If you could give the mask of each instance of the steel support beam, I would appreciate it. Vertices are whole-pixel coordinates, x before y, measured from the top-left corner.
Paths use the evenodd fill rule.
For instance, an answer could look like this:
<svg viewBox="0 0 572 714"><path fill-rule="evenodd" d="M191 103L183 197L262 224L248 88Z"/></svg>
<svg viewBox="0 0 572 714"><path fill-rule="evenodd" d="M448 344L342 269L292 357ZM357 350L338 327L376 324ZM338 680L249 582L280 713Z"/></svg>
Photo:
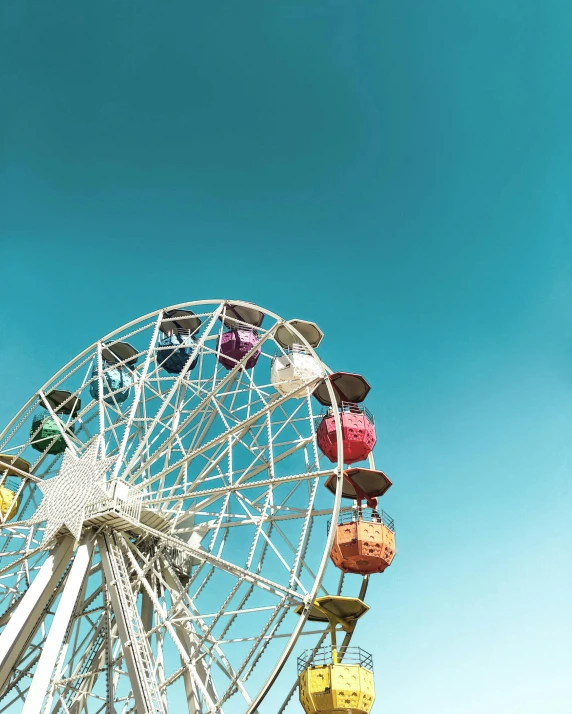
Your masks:
<svg viewBox="0 0 572 714"><path fill-rule="evenodd" d="M105 575L121 642L123 655L126 663L134 696L137 714L166 714L161 695L158 687L152 654L131 588L128 572L120 546L112 532L104 532L97 538Z"/></svg>
<svg viewBox="0 0 572 714"><path fill-rule="evenodd" d="M4 691L9 682L10 676L14 668L23 655L29 643L37 631L41 623L45 609L48 605L60 580L69 564L73 553L74 539L70 537L64 537L51 552L9 620L0 637L0 692Z"/></svg>
<svg viewBox="0 0 572 714"><path fill-rule="evenodd" d="M194 661L194 667L198 677L207 691L209 696L213 702L217 702L219 698L214 686L214 684L202 658L196 656L198 638L195 634L193 638L185 627L176 624L174 628L190 659ZM189 711L189 714L201 714L202 708L200 702L201 696L187 670L183 673L183 678ZM182 666L186 664L181 657Z"/></svg>
<svg viewBox="0 0 572 714"><path fill-rule="evenodd" d="M64 639L67 635L78 597L82 589L89 567L94 545L94 539L92 534L88 534L87 540L80 545L77 551L55 614L42 650L42 654L35 671L33 679L27 694L22 714L42 714L46 697L50 702L53 695L49 690L52 677Z"/></svg>
<svg viewBox="0 0 572 714"><path fill-rule="evenodd" d="M167 611L158 600L153 590L144 575L135 557L132 552L128 550L127 554L130 560L131 565L137 574L145 591L151 602L155 611L159 617L162 625L169 634L186 668L202 696L205 699L210 711L215 711L215 701L210 696L209 692L200 678L196 669L190 658L187 650L178 638L174 627L169 620Z"/></svg>

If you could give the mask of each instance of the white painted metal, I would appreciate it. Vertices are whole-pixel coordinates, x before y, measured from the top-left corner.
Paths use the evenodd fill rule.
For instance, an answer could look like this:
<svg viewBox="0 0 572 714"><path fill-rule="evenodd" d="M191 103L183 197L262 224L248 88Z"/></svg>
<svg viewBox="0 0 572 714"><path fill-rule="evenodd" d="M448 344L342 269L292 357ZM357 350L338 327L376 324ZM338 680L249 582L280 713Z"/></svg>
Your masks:
<svg viewBox="0 0 572 714"><path fill-rule="evenodd" d="M303 629L307 611L300 619L292 615L292 604L309 604L318 592L336 591L339 577L326 581L325 574L333 531L326 537L326 519L337 516L341 502L321 486L333 469L317 450L311 389L328 371L310 345L290 326L300 349L286 355L274 336L284 321L266 310L257 345L230 371L219 365L217 351L226 311L225 301L203 301L170 307L194 311L203 321L186 364L177 375L160 368L157 346L163 310L136 320L95 343L54 376L41 390L66 389L81 398L82 407L67 438L77 456L68 451L63 458L31 450L28 433L35 400L31 400L0 435L0 451L31 460L31 474L22 474L20 519L5 523L0 534L0 658L0 681L7 694L0 706L8 714L65 714L164 714L180 707L192 714L266 714L259 706L283 669ZM129 403L103 398L106 383L102 350L117 341L130 342L138 351ZM70 571L66 582L62 578L72 558L73 542L90 528L99 529L93 565L80 585L75 608L60 608L71 599L79 578ZM261 353L255 369L245 369L246 360L260 347ZM97 400L87 394L93 379L97 379ZM61 591L60 605L54 616L50 605ZM53 540L60 544L51 554L43 548ZM341 454L336 474L341 478ZM42 686L51 692L42 699Z"/></svg>
<svg viewBox="0 0 572 714"><path fill-rule="evenodd" d="M191 678L194 686L196 686L205 700L210 711L215 711L217 707L215 703L212 699L204 683L198 675L194 664L191 660L188 652L183 645L176 632L174 626L170 623L166 609L159 602L154 591L149 584L131 551L127 548L126 552L130 560L133 569L139 577L144 588L146 595L150 601L154 609L160 617L171 637L183 662L183 664Z"/></svg>
<svg viewBox="0 0 572 714"><path fill-rule="evenodd" d="M94 543L93 534L88 533L86 541L80 545L76 553L59 602L55 616L51 625L30 687L21 714L41 714L47 693L51 700L53 693L49 691L49 685L69 624L90 563Z"/></svg>
<svg viewBox="0 0 572 714"><path fill-rule="evenodd" d="M64 538L57 545L47 558L13 614L10 618L0 637L0 691L4 690L27 642L40 625L45 609L53 595L57 585L68 566L73 552L73 538Z"/></svg>
<svg viewBox="0 0 572 714"><path fill-rule="evenodd" d="M143 625L133 596L128 573L120 547L114 534L105 532L97 538L114 613L120 635L123 653L129 673L138 713L145 714L166 714L156 679L155 667Z"/></svg>
<svg viewBox="0 0 572 714"><path fill-rule="evenodd" d="M61 528L65 527L75 539L79 541L86 510L93 504L99 502L106 497L105 480L105 473L115 461L115 457L97 460L99 449L99 437L95 437L80 459L72 451L66 449L61 468L57 476L39 483L38 487L44 496L39 508L30 522L35 523L46 521L47 523L41 545L47 545Z"/></svg>

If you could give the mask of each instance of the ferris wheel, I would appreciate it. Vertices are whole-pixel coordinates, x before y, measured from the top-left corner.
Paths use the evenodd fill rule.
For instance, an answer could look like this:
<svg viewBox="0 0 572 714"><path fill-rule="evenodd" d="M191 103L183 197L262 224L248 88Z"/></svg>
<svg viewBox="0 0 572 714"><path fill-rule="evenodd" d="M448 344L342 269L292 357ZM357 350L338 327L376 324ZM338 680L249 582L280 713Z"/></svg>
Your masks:
<svg viewBox="0 0 572 714"><path fill-rule="evenodd" d="M374 701L371 658L350 644L356 621L368 609L363 601L370 573L382 572L392 561L395 550L393 522L376 504L392 483L374 464L372 452L376 437L373 417L362 403L370 387L362 376L329 370L316 353L323 336L316 323L285 319L248 302L213 300L184 303L143 316L99 340L66 365L24 405L0 435L0 713L17 714L208 714L262 714L297 710L292 697L297 686L305 712L369 712ZM292 654L299 655L297 674Z"/></svg>

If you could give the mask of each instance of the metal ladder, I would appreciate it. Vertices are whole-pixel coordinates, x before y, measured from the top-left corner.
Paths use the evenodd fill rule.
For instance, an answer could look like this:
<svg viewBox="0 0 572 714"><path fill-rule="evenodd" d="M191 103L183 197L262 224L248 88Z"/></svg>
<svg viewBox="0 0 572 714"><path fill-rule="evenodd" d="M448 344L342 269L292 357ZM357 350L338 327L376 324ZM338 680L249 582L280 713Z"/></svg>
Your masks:
<svg viewBox="0 0 572 714"><path fill-rule="evenodd" d="M137 609L137 604L133 596L133 592L121 547L113 533L104 535L108 550L110 564L121 609L123 613L125 625L128 632L128 639L136 669L141 673L140 681L143 686L147 711L140 714L166 714L161 695L157 683L151 650Z"/></svg>
<svg viewBox="0 0 572 714"><path fill-rule="evenodd" d="M93 663L99 653L100 649L104 642L105 638L105 631L103 627L101 627L90 649L88 656L74 677L78 677L81 675L86 675L91 669ZM67 708L70 709L77 695L76 689L70 688L64 700ZM79 680L80 686L84 680Z"/></svg>

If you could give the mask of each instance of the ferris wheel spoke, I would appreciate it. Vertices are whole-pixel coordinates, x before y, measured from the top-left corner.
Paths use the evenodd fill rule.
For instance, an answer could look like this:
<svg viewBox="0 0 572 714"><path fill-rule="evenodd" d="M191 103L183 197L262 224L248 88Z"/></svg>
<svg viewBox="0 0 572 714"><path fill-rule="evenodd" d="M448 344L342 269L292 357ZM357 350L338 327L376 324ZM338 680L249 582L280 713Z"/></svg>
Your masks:
<svg viewBox="0 0 572 714"><path fill-rule="evenodd" d="M221 698L221 703L227 701L234 693L239 681L240 681L244 672L248 669L249 665L256 664L258 659L254 656L261 645L264 647L265 638L274 621L284 610L285 600L282 600L276 607L264 625L260 634L255 637L251 648L226 691Z"/></svg>
<svg viewBox="0 0 572 714"><path fill-rule="evenodd" d="M89 442L93 438L93 434L90 431L87 423L83 421L79 416L76 422L79 426L79 431L80 432L76 431L75 435L77 438L77 442L81 443L79 436L81 431L85 432L86 442Z"/></svg>
<svg viewBox="0 0 572 714"><path fill-rule="evenodd" d="M199 580L199 576L203 575L203 580L199 583L194 595L194 599L198 598L216 571L215 567L211 565L207 568L207 564L203 562L195 569L195 573L190 576L188 587L195 584ZM214 552L220 532L220 526L227 510L230 499L230 493L223 500L223 505L214 523L214 527L207 550L210 553ZM218 544L217 555L221 556L227 537L227 531L222 531L222 535ZM206 573L202 572L206 569Z"/></svg>
<svg viewBox="0 0 572 714"><path fill-rule="evenodd" d="M242 363L247 360L250 352L230 371L229 375L219 382L213 390L186 418L182 423L180 428L184 429L201 410L211 399L215 398L219 391L232 379ZM248 428L250 424L262 415L269 409L271 409L288 400L291 395L287 394L288 395L272 397L274 399L253 415L249 415L238 424L231 428L226 434L239 432L241 428ZM200 453L205 446L196 448L183 459L180 461L190 460ZM132 470L135 459L133 456L125 469L125 474L129 474ZM141 468L131 474L130 480L133 481L142 472ZM152 464L154 460L159 459L163 451L159 450L151 460L147 466ZM221 438L224 438L224 434L206 443L208 448ZM181 465L181 461L169 466L168 472ZM270 333L268 333L258 342L259 346L262 342L270 337ZM174 437L172 435L162 446L163 450ZM308 380L308 385L312 384L316 379Z"/></svg>
<svg viewBox="0 0 572 714"><path fill-rule="evenodd" d="M199 443L207 432L216 416L216 412L209 412L206 408L201 417L201 421L197 426L195 432L195 438L193 443ZM184 487L186 490L187 484L188 464L184 464L176 478L173 484L169 485L169 491L173 491L174 489ZM163 492L165 488L165 475L159 481L158 492ZM185 450L182 440L177 433L177 445L183 454ZM203 420L206 418L207 414L211 414L208 419L203 427ZM168 458L166 458L164 463L168 463ZM170 450L168 455L170 458ZM201 426L203 428L201 432Z"/></svg>
<svg viewBox="0 0 572 714"><path fill-rule="evenodd" d="M91 649L94 642L100 642L105 630L106 618L110 615L110 610L100 608L98 618L94 620L85 614L85 609L77 613L72 629L75 629L75 637L71 643L71 631L66 654L68 656L62 658L58 673L54 680L54 686L62 690L70 690L65 692L67 697L73 696L73 690L67 686L79 679L76 672L85 667L79 677L81 680L88 672L89 666L85 668L86 661L83 656L86 652L91 654ZM79 598L77 611L81 607Z"/></svg>
<svg viewBox="0 0 572 714"><path fill-rule="evenodd" d="M281 627L287 615L287 609L282 609L281 611L277 610L271 615L261 636L253 646L253 656L244 676L245 681L249 678L258 664L270 642L275 640L282 636L286 638L290 639L292 635L291 631L288 631L279 636L278 631Z"/></svg>
<svg viewBox="0 0 572 714"><path fill-rule="evenodd" d="M126 552L132 567L139 577L147 596L160 620L162 625L167 631L187 669L190 677L199 690L210 708L214 710L215 705L207 689L198 674L191 660L177 634L174 627L169 621L167 617L167 613L157 598L153 588L149 584L138 563L131 550L126 547L124 552Z"/></svg>
<svg viewBox="0 0 572 714"><path fill-rule="evenodd" d="M277 524L274 524L277 531L295 556L295 559L290 572L290 583L297 579L303 567L310 575L314 584L318 580L316 575L309 567L306 563L305 559L310 537L312 525L314 521L311 510L314 506L319 480L317 477L311 487L309 481L309 508L306 512L302 529L299 538L298 546L296 547L291 543L289 538ZM285 501L280 505L284 506ZM291 493L287 497L289 500ZM320 583L320 587L325 590Z"/></svg>
<svg viewBox="0 0 572 714"><path fill-rule="evenodd" d="M16 557L18 559L1 568L0 569L0 577L6 572L21 564L22 562L30 560L33 556L44 553L44 549L38 546L38 547L30 549L31 548L25 548L15 551L5 551L0 553L0 559L12 557ZM13 534L13 538L20 538L20 534Z"/></svg>
<svg viewBox="0 0 572 714"><path fill-rule="evenodd" d="M247 478L252 478L262 472L268 470L269 464L265 463L255 466L256 462L263 457L266 450L272 451L273 443L271 438L268 444L263 448L259 447L259 452L254 459L243 471L234 482L237 485L245 482ZM284 451L272 456L273 465L277 462L286 458L298 451L305 448L314 439L313 435L297 442L289 448ZM243 434L233 435L233 444L239 442ZM201 472L197 480L203 480L209 472L209 470ZM260 425L260 432L266 427L267 429L267 423ZM254 441L258 440L255 433L252 437Z"/></svg>
<svg viewBox="0 0 572 714"><path fill-rule="evenodd" d="M272 541L262 526L264 522L265 513L263 515L254 517L249 511L244 499L239 492L237 496L245 512L250 519L252 524L257 524L257 534L261 535L264 538L271 550L277 557L279 561L290 575L289 587L293 587L297 585L305 596L308 592L286 561L286 560ZM269 489L269 495L273 492Z"/></svg>
<svg viewBox="0 0 572 714"><path fill-rule="evenodd" d="M218 647L226 643L244 642L248 640L254 642L249 652L244 659L238 670L234 672L229 685L221 700L223 702L227 700L234 692L238 690L242 691L245 682L248 676L242 677L243 673L250 663L253 668L262 652L256 657L256 651L259 646L265 639L269 639L266 634L271 624L281 611L287 602L283 600L270 609L272 613L269 619L258 636L251 638L244 638L224 639L226 633L234 623L237 615L245 613L239 608L237 614L222 631L217 642ZM243 603L249 598L252 593L252 586L247 592L241 603ZM265 608L254 608L253 612L261 611Z"/></svg>
<svg viewBox="0 0 572 714"><path fill-rule="evenodd" d="M142 523L135 523L139 528L154 537L167 543L171 546L187 553L200 562L207 563L243 581L252 583L264 591L270 592L281 597L287 596L294 602L300 602L304 599L300 594L269 579L256 574L230 562L198 548L193 547L179 538L175 538Z"/></svg>
<svg viewBox="0 0 572 714"><path fill-rule="evenodd" d="M211 677L206 678L206 669L204 663L204 654L211 656L214 662L227 678L231 679L235 677L234 670L217 641L213 641L204 618L200 615L194 602L188 595L170 564L165 561L162 576L165 584L172 594L176 594L176 618L178 625L184 635L183 640L187 646L194 654L192 658L205 683L210 681L213 693L213 698L218 704L219 698ZM191 622L197 622L203 635L200 639L192 627ZM250 703L251 699L241 684L240 690L245 700ZM205 639L209 641L210 647L205 647Z"/></svg>
<svg viewBox="0 0 572 714"><path fill-rule="evenodd" d="M206 435L212 427L217 415L216 411L210 408L210 402L207 402L204 406L202 410L198 411L197 414L200 418L198 423L195 428L195 434L190 443L190 448L192 449L196 448L203 443ZM232 382L228 382L228 387L232 386Z"/></svg>
<svg viewBox="0 0 572 714"><path fill-rule="evenodd" d="M231 377L223 387L218 389L217 394L212 397L216 399L220 399L221 405L225 407L230 415L234 415L236 402L239 396L245 392L244 380L247 379L247 374L246 370L233 371L233 373ZM226 396L231 397L229 405L224 405L224 401L226 401ZM200 444L192 444L190 448L195 448Z"/></svg>
<svg viewBox="0 0 572 714"><path fill-rule="evenodd" d="M205 623L203 618L195 614L192 619L198 622L204 635L207 635L209 645L205 651L215 657L214 661L226 675L231 683L238 688L246 702L250 703L251 701L239 677L233 670L216 641L212 642L212 638L208 634ZM165 574L165 578L171 588L175 589L181 594L183 598L188 598L188 596L177 579L172 569L168 566L168 570ZM196 634L191 637L195 643L195 647L199 645L205 648L204 636L197 644L196 639ZM187 604L196 614L196 609L191 598ZM189 622L185 621L182 626L186 628L188 633ZM177 621L180 622L181 618L177 617Z"/></svg>
<svg viewBox="0 0 572 714"><path fill-rule="evenodd" d="M225 612L241 586L243 581L238 580L229 593L221 606L218 614L211 621L210 625L203 628L203 634L199 643L199 647L210 636L218 622ZM255 532L246 561L245 567L249 572L251 567L257 545L261 535L266 536L263 530L263 525L261 520L256 526ZM272 545L266 537L263 546L263 555L259 561L259 565L257 569L257 575L259 574L268 545ZM270 503L271 494L269 490L265 505L265 511ZM231 627L230 623L227 627Z"/></svg>
<svg viewBox="0 0 572 714"><path fill-rule="evenodd" d="M227 613L230 615L227 623L223 628L219 636L219 648L223 639L235 623L239 615L247 612L244 607L250 598L254 591L254 586L250 584L239 603L237 609L233 612ZM268 546L268 541L263 541L262 548L256 572L260 572ZM240 682L240 678L233 672L232 684L237 686L241 691L243 686ZM274 612L280 606L280 602L278 605L275 605L269 608ZM249 556L249 560L253 555L255 550L251 549ZM255 608L252 612L261 611L260 608Z"/></svg>
<svg viewBox="0 0 572 714"><path fill-rule="evenodd" d="M332 468L327 470L307 473L294 474L274 479L265 479L257 481L234 482L228 485L210 489L201 490L191 495L186 494L176 498L160 498L154 499L154 503L159 503L176 500L185 502L185 508L188 513L198 514L221 498L237 492L238 490L243 491L250 489L261 488L271 485L275 488L279 486L290 484L296 484L300 481L306 481L311 479L328 477L332 475ZM192 505L191 500L203 498L205 499ZM220 528L227 528L234 524L222 524ZM331 509L327 509L326 513L331 513Z"/></svg>
<svg viewBox="0 0 572 714"><path fill-rule="evenodd" d="M110 414L106 407L104 405L104 416L103 423L99 430L99 432L106 446L106 451L111 454L118 453L121 447L121 438L119 434L119 428L124 424L125 418L124 414L120 412L115 414ZM127 442L127 448L129 443L129 438Z"/></svg>
<svg viewBox="0 0 572 714"><path fill-rule="evenodd" d="M145 360L139 379L136 383L133 401L128 418L125 424L123 437L118 452L119 457L117 460L113 475L116 477L120 468L130 434L134 419L137 412L144 387L144 382L152 360L152 347L156 342L163 314L161 310L157 317Z"/></svg>
<svg viewBox="0 0 572 714"><path fill-rule="evenodd" d="M233 439L224 445L222 438L216 439L216 444L209 444L209 446L220 446L219 452L201 471L187 490L176 496L177 500L186 499L192 497L199 497L216 493L224 493L226 489L235 490L239 487L255 487L260 483L255 481L249 486L247 481L254 478L259 474L268 470L268 463L256 464L264 455L264 450L260 451L248 467L230 484L213 489L197 489L230 451L239 438L233 431L224 435L228 439ZM273 457L274 466L279 462L284 460L301 450L313 442L314 436L308 436ZM192 456L188 456L177 463L162 470L158 475L151 478L145 482L149 485L157 481L175 468L203 453L206 449L196 449ZM269 479L268 483L284 481L290 479L295 480L295 476L290 477L279 477ZM300 478L313 478L317 472L300 474ZM175 500L174 496L162 498L159 494L158 502ZM331 475L331 469L319 473L325 475Z"/></svg>
<svg viewBox="0 0 572 714"><path fill-rule="evenodd" d="M216 703L218 699L216 688L201 658L196 658L193 653L196 649L195 634L185 624L181 624L178 613L183 612L185 608L181 601L185 593L179 592L176 598L173 598L173 591L170 590L173 604L168 615L173 621L174 631L183 647L184 653L189 655L180 655L182 667L164 680L161 686L163 690L178 678L183 676L188 707L190 712L200 712L200 702L205 699L202 694L205 688L209 699ZM166 579L159 577L165 586L170 577L166 574ZM202 686L199 686L191 668L193 668ZM168 567L166 563L164 567Z"/></svg>
<svg viewBox="0 0 572 714"><path fill-rule="evenodd" d="M176 403L174 412L166 426L169 431L175 435L175 440L167 448L164 455L164 462L168 463L171 458L173 447L178 447L181 451L185 450L178 430L181 414L183 408L185 396L187 389L187 385L183 382L176 396ZM165 485L165 480L164 478L159 483L158 487L161 491Z"/></svg>
<svg viewBox="0 0 572 714"><path fill-rule="evenodd" d="M317 577L315 572L310 568L303 556L299 559L298 573L302 570L306 571L312 581L316 581ZM283 531L277 526L275 526L277 531L285 541L288 546L295 552L294 546L290 542L290 541ZM324 596L329 594L322 582L319 589L323 592Z"/></svg>
<svg viewBox="0 0 572 714"><path fill-rule="evenodd" d="M149 429L149 433L152 433L159 422L167 406L190 368L191 363L215 323L222 308L220 305L214 312L209 322L209 324L203 335L198 341L187 363L176 378L175 383L159 408L153 420ZM142 452L143 447L139 446L129 460L124 469L124 477L130 472ZM172 437L167 441L172 441ZM148 357L151 353L150 348Z"/></svg>

